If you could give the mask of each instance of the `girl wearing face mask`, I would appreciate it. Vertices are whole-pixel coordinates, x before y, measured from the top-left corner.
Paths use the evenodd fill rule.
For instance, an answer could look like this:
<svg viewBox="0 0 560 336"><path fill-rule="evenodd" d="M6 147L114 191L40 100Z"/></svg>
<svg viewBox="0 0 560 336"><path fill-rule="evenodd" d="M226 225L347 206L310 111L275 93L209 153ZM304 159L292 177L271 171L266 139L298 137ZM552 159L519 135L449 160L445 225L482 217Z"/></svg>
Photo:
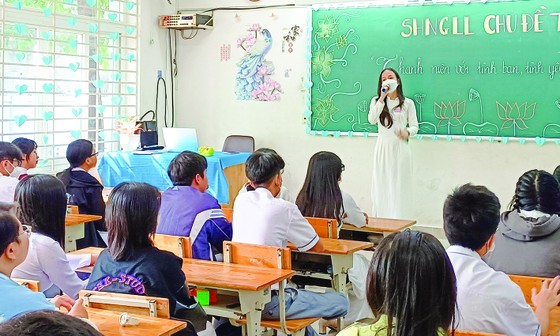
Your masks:
<svg viewBox="0 0 560 336"><path fill-rule="evenodd" d="M378 124L378 136L374 152L373 179L372 191L373 207L372 215L376 217L391 218L406 218L411 215L406 210L411 203L412 168L411 153L408 144L408 138L417 134L418 130L418 124L414 102L410 99L404 97L401 79L397 72L391 68L386 68L380 73L378 83L377 96L372 99L368 116L368 121L372 124Z"/></svg>

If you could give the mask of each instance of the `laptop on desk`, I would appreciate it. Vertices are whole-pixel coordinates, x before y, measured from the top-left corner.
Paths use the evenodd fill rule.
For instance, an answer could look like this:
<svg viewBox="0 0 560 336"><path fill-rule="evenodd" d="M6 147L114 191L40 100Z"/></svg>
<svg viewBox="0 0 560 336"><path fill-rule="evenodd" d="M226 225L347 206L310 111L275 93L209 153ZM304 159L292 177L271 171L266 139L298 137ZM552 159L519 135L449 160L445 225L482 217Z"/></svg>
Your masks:
<svg viewBox="0 0 560 336"><path fill-rule="evenodd" d="M182 152L186 150L194 152L198 152L198 142L196 129L192 128L162 128L165 145L165 150L172 152Z"/></svg>

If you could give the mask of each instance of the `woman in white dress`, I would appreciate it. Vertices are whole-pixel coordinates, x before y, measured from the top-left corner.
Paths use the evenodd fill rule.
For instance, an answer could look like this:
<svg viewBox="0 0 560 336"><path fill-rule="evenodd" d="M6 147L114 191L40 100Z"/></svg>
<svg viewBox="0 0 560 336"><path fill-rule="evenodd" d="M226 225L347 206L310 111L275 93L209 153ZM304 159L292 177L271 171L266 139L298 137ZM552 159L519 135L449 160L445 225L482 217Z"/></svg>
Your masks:
<svg viewBox="0 0 560 336"><path fill-rule="evenodd" d="M410 99L404 97L401 79L395 69L387 68L380 73L378 84L377 97L372 98L368 117L368 121L372 124L378 123L378 136L374 152L373 177L372 193L373 205L372 215L376 217L389 218L405 218L410 216L412 176L412 166L411 153L408 144L409 137L416 135L418 131L418 124L414 102Z"/></svg>

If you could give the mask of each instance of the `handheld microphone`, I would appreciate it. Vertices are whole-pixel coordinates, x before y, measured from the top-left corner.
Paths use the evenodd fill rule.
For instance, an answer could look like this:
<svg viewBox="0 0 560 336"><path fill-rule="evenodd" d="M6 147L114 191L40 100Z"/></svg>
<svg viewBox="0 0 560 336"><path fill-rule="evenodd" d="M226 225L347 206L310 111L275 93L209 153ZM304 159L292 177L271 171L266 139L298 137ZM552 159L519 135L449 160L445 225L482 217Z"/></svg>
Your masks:
<svg viewBox="0 0 560 336"><path fill-rule="evenodd" d="M381 92L382 92L384 93L389 91L390 87L389 85L385 85L381 87Z"/></svg>

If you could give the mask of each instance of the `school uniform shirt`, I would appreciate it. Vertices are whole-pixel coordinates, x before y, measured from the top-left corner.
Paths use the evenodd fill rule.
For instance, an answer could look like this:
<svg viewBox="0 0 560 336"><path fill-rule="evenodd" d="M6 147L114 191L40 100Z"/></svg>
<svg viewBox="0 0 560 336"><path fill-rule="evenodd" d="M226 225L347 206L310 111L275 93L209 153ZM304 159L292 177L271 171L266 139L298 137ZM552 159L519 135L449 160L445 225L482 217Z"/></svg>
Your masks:
<svg viewBox="0 0 560 336"><path fill-rule="evenodd" d="M59 243L51 238L41 234L33 232L30 237L28 254L24 262L14 269L11 276L15 278L20 278L39 281L41 290L46 296L51 297L58 296L60 289L69 296L76 299L80 290L84 289L86 283L80 279L71 267L66 255ZM91 254L89 259L88 266L91 262ZM53 291L49 290L54 286Z"/></svg>
<svg viewBox="0 0 560 336"><path fill-rule="evenodd" d="M534 216L529 213L514 211L503 212L495 237L495 249L484 258L487 263L496 270L511 274L545 277L554 277L560 274L560 218L557 214L551 215L535 211Z"/></svg>
<svg viewBox="0 0 560 336"><path fill-rule="evenodd" d="M214 251L221 253L223 248L223 241L227 241L231 240L232 234L232 227L225 217L223 212L216 198L209 194L201 192L195 188L188 186L175 186L168 189L163 193L162 197L159 222L156 232L162 234L181 236L188 236L191 240L193 258L207 260L216 260Z"/></svg>
<svg viewBox="0 0 560 336"><path fill-rule="evenodd" d="M337 336L387 336L388 319L386 314L382 314L379 318L374 324L355 323L349 326L337 334ZM447 335L447 330L440 328L438 332L438 336L443 336ZM393 318L393 333L396 326L396 318Z"/></svg>
<svg viewBox="0 0 560 336"><path fill-rule="evenodd" d="M67 193L70 194L69 203L78 206L80 214L85 214L98 215L104 217L105 213L105 203L102 196L103 185L101 185L97 179L83 169L79 168L74 168L69 173L69 180L66 186ZM103 219L97 221L85 223L85 237L76 241L77 248L79 249L91 246L106 247L106 245L97 231L107 231ZM60 173L56 176L60 178Z"/></svg>
<svg viewBox="0 0 560 336"><path fill-rule="evenodd" d="M284 186L282 184L279 194L275 197L281 199L294 203L295 201L292 196L288 189ZM252 187L250 187L250 183L248 182L243 185L243 187L238 191L238 196L248 191L253 191Z"/></svg>
<svg viewBox="0 0 560 336"><path fill-rule="evenodd" d="M9 203L14 202L15 188L19 181L17 178L6 176L0 174L0 201L3 202L7 202Z"/></svg>
<svg viewBox="0 0 560 336"><path fill-rule="evenodd" d="M0 304L0 323L10 319L20 314L28 312L43 310L54 310L56 309L53 303L46 299L42 293L34 292L25 287L20 285L12 280L4 274L0 273L0 291L1 295Z"/></svg>
<svg viewBox="0 0 560 336"><path fill-rule="evenodd" d="M496 271L487 265L476 252L464 247L453 245L448 248L447 252L454 269L457 280L457 329L482 332L505 334L509 336L523 336L540 335L540 325L533 311L527 303L520 288L510 280L505 273Z"/></svg>
<svg viewBox="0 0 560 336"><path fill-rule="evenodd" d="M343 222L353 225L357 227L362 227L366 225L365 215L354 200L351 195L341 190L342 197L343 201L343 205L346 216L343 218Z"/></svg>
<svg viewBox="0 0 560 336"><path fill-rule="evenodd" d="M136 251L129 257L123 260L113 260L107 248L101 252L90 276L86 289L96 291L152 296L169 298L170 312L174 316L177 301L186 305L191 305L185 284L186 279L182 269L182 259L169 252L160 250L154 247L147 247Z"/></svg>
<svg viewBox="0 0 560 336"><path fill-rule="evenodd" d="M234 204L233 219L233 236L232 241L237 242L269 246L286 247L289 241L297 247L299 251L307 251L317 244L319 238L314 229L303 216L295 204L281 199L275 198L268 189L260 187L253 191L242 194L237 197Z"/></svg>

